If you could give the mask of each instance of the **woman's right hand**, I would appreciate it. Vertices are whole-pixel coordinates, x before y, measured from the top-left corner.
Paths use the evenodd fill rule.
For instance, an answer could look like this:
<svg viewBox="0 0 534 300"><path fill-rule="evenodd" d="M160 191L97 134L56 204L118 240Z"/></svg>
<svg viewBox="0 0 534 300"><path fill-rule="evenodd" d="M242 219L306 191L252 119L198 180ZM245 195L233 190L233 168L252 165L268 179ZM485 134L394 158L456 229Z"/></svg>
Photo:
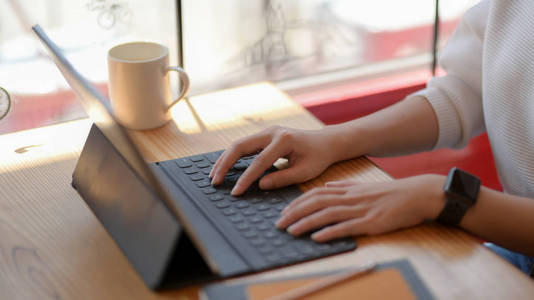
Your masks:
<svg viewBox="0 0 534 300"><path fill-rule="evenodd" d="M288 159L288 167L264 176L259 182L260 189L273 189L309 180L321 174L326 168L337 160L338 152L342 150L339 144L340 138L336 131L328 127L318 130L301 130L275 126L236 141L221 155L214 165L210 175L213 185L221 184L228 171L241 157L258 153L256 157L251 164L239 178L232 191L232 195L239 195L245 192L247 188L280 158Z"/></svg>

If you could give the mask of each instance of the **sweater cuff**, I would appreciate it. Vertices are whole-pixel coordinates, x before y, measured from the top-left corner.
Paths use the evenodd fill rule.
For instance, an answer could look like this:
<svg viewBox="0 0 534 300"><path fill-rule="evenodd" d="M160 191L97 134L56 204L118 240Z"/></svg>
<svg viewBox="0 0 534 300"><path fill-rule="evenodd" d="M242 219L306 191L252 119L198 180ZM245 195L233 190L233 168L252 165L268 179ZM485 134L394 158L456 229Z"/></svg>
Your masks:
<svg viewBox="0 0 534 300"><path fill-rule="evenodd" d="M461 141L462 135L462 129L460 120L457 112L454 106L450 101L446 94L445 94L438 89L431 87L427 87L427 88L410 95L407 97L417 96L421 96L425 97L432 107L436 115L438 122L439 133L438 134L438 139L433 148L436 149L448 147L458 147Z"/></svg>

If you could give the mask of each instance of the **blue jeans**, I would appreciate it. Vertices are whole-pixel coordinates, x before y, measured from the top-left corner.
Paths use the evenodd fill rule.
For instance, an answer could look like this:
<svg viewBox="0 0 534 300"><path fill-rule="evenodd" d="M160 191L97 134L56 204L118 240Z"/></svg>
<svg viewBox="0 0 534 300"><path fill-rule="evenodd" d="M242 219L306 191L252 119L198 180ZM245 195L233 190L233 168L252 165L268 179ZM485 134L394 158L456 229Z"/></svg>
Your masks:
<svg viewBox="0 0 534 300"><path fill-rule="evenodd" d="M521 254L503 248L491 243L485 243L485 246L492 250L494 252L514 265L532 278L534 278L534 258Z"/></svg>

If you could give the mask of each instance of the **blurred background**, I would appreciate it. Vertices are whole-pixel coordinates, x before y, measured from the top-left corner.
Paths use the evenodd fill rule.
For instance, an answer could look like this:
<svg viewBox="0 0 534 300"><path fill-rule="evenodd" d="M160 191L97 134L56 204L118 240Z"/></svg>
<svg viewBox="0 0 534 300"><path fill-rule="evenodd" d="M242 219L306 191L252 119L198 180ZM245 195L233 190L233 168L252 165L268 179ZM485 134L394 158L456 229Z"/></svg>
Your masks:
<svg viewBox="0 0 534 300"><path fill-rule="evenodd" d="M52 124L85 116L73 93L30 31L32 24L39 23L62 49L76 68L98 86L101 91L107 94L107 77L106 54L108 49L119 43L135 40L149 40L165 44L170 48L171 64L181 64L191 76L193 95L265 80L272 81L304 104L323 90L343 92L348 83L353 86L374 79L395 76L393 83L396 87L408 84L416 78L424 81L431 75L432 45L435 2L428 0L375 0L371 1L355 0L163 0L153 1L131 0L0 0L0 85L10 93L13 103L8 116L0 121L0 134ZM448 0L440 3L440 48L446 42L464 12L477 1L469 0Z"/></svg>

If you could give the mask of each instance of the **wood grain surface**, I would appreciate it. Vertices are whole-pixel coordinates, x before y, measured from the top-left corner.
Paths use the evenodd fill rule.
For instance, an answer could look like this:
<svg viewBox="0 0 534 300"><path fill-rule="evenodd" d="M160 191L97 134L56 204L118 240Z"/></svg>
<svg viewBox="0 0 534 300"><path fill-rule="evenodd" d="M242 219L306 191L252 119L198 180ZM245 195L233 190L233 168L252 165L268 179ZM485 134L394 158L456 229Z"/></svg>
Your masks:
<svg viewBox="0 0 534 300"><path fill-rule="evenodd" d="M0 299L196 299L198 287L155 293L146 288L125 257L70 184L71 175L92 122L86 119L0 136ZM280 275L298 274L362 264L372 261L382 262L402 258L409 259L424 282L437 299L528 299L534 297L534 282L482 246L477 239L461 231L434 224L426 224L414 228L377 236L358 238L359 248L352 252L234 280L245 280L252 277L272 277ZM172 110L174 121L159 129L132 133L147 160L156 161L169 159L226 148L234 140L273 125L279 125L311 129L323 126L320 122L271 85L264 83L200 96L178 103ZM334 165L318 178L301 185L304 190L328 181L349 178L364 181L389 181L390 177L363 157Z"/></svg>

